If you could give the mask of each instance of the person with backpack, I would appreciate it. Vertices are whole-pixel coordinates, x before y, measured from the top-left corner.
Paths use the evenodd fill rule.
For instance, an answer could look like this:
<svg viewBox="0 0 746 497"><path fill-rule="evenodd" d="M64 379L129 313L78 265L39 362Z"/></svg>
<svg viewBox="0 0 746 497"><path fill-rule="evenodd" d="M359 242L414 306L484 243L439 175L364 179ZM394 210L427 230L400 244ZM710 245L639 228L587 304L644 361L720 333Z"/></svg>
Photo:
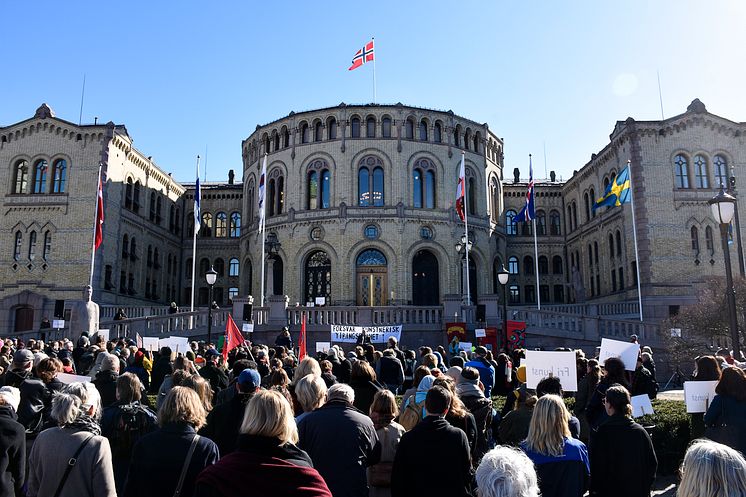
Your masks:
<svg viewBox="0 0 746 497"><path fill-rule="evenodd" d="M485 397L478 385L479 381L479 373L475 368L467 367L462 370L457 381L456 392L466 408L474 417L477 429L477 434L476 445L473 452L474 465L477 465L483 456L489 449L489 441L491 438L491 427L494 414L491 401Z"/></svg>
<svg viewBox="0 0 746 497"><path fill-rule="evenodd" d="M403 407L399 417L399 423L408 431L415 427L424 417L425 405L425 401L427 393L435 381L435 377L431 375L427 375L422 378L419 384L416 392L404 401Z"/></svg>
<svg viewBox="0 0 746 497"><path fill-rule="evenodd" d="M151 432L156 428L157 416L152 410L140 403L142 387L138 377L132 373L125 373L116 379L116 403L104 409L102 419L102 435L108 439L111 447L115 482L118 494L122 492L126 478L132 451L136 442L144 435Z"/></svg>
<svg viewBox="0 0 746 497"><path fill-rule="evenodd" d="M475 351L475 355L473 359L465 364L465 367L471 367L476 368L480 375L480 380L484 386L484 396L489 399L495 384L495 369L492 365L486 358L488 350L483 346L478 346Z"/></svg>

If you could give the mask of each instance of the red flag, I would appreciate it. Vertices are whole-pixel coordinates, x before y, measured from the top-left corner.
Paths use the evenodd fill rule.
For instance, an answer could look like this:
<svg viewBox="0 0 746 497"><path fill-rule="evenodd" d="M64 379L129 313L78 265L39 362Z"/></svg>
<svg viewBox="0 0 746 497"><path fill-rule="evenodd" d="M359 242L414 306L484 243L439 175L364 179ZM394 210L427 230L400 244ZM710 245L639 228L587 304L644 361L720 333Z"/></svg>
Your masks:
<svg viewBox="0 0 746 497"><path fill-rule="evenodd" d="M358 50L352 60L352 66L347 69L349 70L353 70L361 66L366 63L374 60L374 40L370 40L362 49Z"/></svg>
<svg viewBox="0 0 746 497"><path fill-rule="evenodd" d="M462 221L466 220L465 219L465 176L464 157L462 154L462 159L460 167L459 179L457 188L456 201L456 209L459 216Z"/></svg>
<svg viewBox="0 0 746 497"><path fill-rule="evenodd" d="M99 170L99 176L97 194L97 205L95 227L94 250L98 249L102 242L103 235L104 212L102 182L101 177L101 170Z"/></svg>
<svg viewBox="0 0 746 497"><path fill-rule="evenodd" d="M227 361L228 355L231 350L243 344L245 339L237 327L230 314L228 314L226 325L225 335L222 353L225 362Z"/></svg>
<svg viewBox="0 0 746 497"><path fill-rule="evenodd" d="M305 314L302 314L301 323L301 328L298 342L299 354L299 360L301 360L307 355L306 338L306 318Z"/></svg>

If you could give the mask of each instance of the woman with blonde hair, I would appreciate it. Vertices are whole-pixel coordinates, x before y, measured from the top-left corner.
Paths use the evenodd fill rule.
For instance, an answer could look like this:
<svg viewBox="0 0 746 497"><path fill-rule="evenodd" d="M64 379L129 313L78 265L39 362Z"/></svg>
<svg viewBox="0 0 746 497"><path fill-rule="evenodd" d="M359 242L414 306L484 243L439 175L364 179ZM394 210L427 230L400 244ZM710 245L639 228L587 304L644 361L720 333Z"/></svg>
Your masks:
<svg viewBox="0 0 746 497"><path fill-rule="evenodd" d="M568 425L570 414L560 396L550 394L539 398L534 408L527 439L521 443L521 448L534 463L538 477L542 497L582 497L588 488L590 469L587 447L582 442L571 437Z"/></svg>
<svg viewBox="0 0 746 497"><path fill-rule="evenodd" d="M321 369L318 361L312 357L306 355L299 363L295 369L293 379L290 385L288 385L288 390L291 396L293 410L296 416L299 416L304 413L304 409L298 399L295 390L297 382L302 378L310 374L321 378Z"/></svg>
<svg viewBox="0 0 746 497"><path fill-rule="evenodd" d="M309 374L302 378L296 383L295 388L296 397L302 408L303 412L295 418L296 424L310 412L322 406L325 401L327 390L326 382L319 376Z"/></svg>
<svg viewBox="0 0 746 497"><path fill-rule="evenodd" d="M190 388L197 393L204 409L206 413L209 413L213 407L212 401L213 397L213 392L209 381L198 374L193 374L184 380L182 386Z"/></svg>
<svg viewBox="0 0 746 497"><path fill-rule="evenodd" d="M291 406L280 392L270 390L257 392L248 403L237 443L236 450L202 472L197 479L194 497L243 497L277 495L292 495L302 497L331 497L331 493L323 479L313 467L312 462L307 453L297 447L298 434Z"/></svg>
<svg viewBox="0 0 746 497"><path fill-rule="evenodd" d="M397 448L402 436L405 432L404 427L394 421L399 413L394 394L386 389L375 393L369 414L381 444L381 457L379 463L367 468L367 476L370 487L369 497L391 497L391 472Z"/></svg>
<svg viewBox="0 0 746 497"><path fill-rule="evenodd" d="M195 390L184 386L176 386L169 391L158 413L159 430L144 436L135 444L124 491L124 497L138 497L146 495L173 496L177 490L188 494L194 487L198 475L204 468L213 464L220 458L217 445L210 439L197 435L197 431L205 424L207 415L201 399Z"/></svg>
<svg viewBox="0 0 746 497"><path fill-rule="evenodd" d="M680 468L681 482L677 491L677 497L741 497L746 496L746 460L741 453L725 445L703 439L698 439L693 442L687 450L682 464Z"/></svg>

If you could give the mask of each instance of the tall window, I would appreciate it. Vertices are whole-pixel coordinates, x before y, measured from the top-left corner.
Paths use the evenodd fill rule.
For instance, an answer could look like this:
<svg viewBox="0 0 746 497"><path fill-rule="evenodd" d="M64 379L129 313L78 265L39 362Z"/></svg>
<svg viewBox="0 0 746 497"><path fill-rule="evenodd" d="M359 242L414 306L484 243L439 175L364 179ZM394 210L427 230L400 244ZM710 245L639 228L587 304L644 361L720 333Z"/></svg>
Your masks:
<svg viewBox="0 0 746 497"><path fill-rule="evenodd" d="M319 121L315 123L314 128L314 140L315 142L319 142L323 140L323 128L322 123Z"/></svg>
<svg viewBox="0 0 746 497"><path fill-rule="evenodd" d="M215 229L215 233L216 237L227 237L227 214L224 212L219 212L216 216Z"/></svg>
<svg viewBox="0 0 746 497"><path fill-rule="evenodd" d="M241 233L241 216L239 212L234 212L231 214L230 221L229 236L232 238L236 238L240 237Z"/></svg>
<svg viewBox="0 0 746 497"><path fill-rule="evenodd" d="M240 268L239 260L236 258L231 258L229 262L229 276L234 277L235 277L239 276L239 272Z"/></svg>
<svg viewBox="0 0 746 497"><path fill-rule="evenodd" d="M212 236L212 214L207 212L202 213L201 226L201 237L208 237Z"/></svg>
<svg viewBox="0 0 746 497"><path fill-rule="evenodd" d="M367 118L366 123L366 137L369 138L375 137L376 133L376 125L375 118L371 116Z"/></svg>
<svg viewBox="0 0 746 497"><path fill-rule="evenodd" d="M327 132L328 138L329 140L333 140L337 138L337 123L336 118L332 117L328 119L327 124Z"/></svg>
<svg viewBox="0 0 746 497"><path fill-rule="evenodd" d="M533 285L526 285L524 288L525 303L533 303L536 301L535 288Z"/></svg>
<svg viewBox="0 0 746 497"><path fill-rule="evenodd" d="M555 236L561 234L561 224L560 215L558 211L550 211L550 234Z"/></svg>
<svg viewBox="0 0 746 497"><path fill-rule="evenodd" d="M468 180L468 200L469 214L476 215L476 181L472 176Z"/></svg>
<svg viewBox="0 0 746 497"><path fill-rule="evenodd" d="M519 272L519 267L518 258L514 256L511 256L508 260L508 270L509 274L512 274L517 275Z"/></svg>
<svg viewBox="0 0 746 497"><path fill-rule="evenodd" d="M599 262L599 253L598 242L594 242L594 261L597 266Z"/></svg>
<svg viewBox="0 0 746 497"><path fill-rule="evenodd" d="M133 200L133 183L132 178L127 178L126 188L125 193L125 208L131 209Z"/></svg>
<svg viewBox="0 0 746 497"><path fill-rule="evenodd" d="M689 188L689 177L687 161L686 157L680 154L675 156L674 160L675 172L675 184L676 188L685 189Z"/></svg>
<svg viewBox="0 0 746 497"><path fill-rule="evenodd" d="M156 192L152 192L150 197L149 212L149 218L151 222L155 220L156 214Z"/></svg>
<svg viewBox="0 0 746 497"><path fill-rule="evenodd" d="M385 116L382 120L382 136L386 138L390 138L391 136L391 131L392 123L391 118Z"/></svg>
<svg viewBox="0 0 746 497"><path fill-rule="evenodd" d="M437 143L441 143L442 141L442 127L440 123L441 122L436 122L434 128L434 134L433 141Z"/></svg>
<svg viewBox="0 0 746 497"><path fill-rule="evenodd" d="M458 124L454 130L454 146L456 147L460 147L460 142L461 126L459 125Z"/></svg>
<svg viewBox="0 0 746 497"><path fill-rule="evenodd" d="M13 193L26 193L28 182L28 165L27 161L20 161L16 163L15 171L15 175L14 188Z"/></svg>
<svg viewBox="0 0 746 497"><path fill-rule="evenodd" d="M412 118L408 118L405 122L405 138L410 139L414 139L414 121Z"/></svg>
<svg viewBox="0 0 746 497"><path fill-rule="evenodd" d="M354 138L359 138L361 134L360 125L361 127L360 118L356 117L353 117L350 122L351 126L351 137Z"/></svg>
<svg viewBox="0 0 746 497"><path fill-rule="evenodd" d="M427 121L423 119L420 123L419 126L419 139L422 141L427 141L428 139L428 125Z"/></svg>
<svg viewBox="0 0 746 497"><path fill-rule="evenodd" d="M621 233L618 229L616 232L616 248L617 256L620 257L622 256L622 244Z"/></svg>
<svg viewBox="0 0 746 497"><path fill-rule="evenodd" d="M214 262L214 269L218 274L219 277L223 277L225 272L225 267L224 260L221 258L216 258Z"/></svg>
<svg viewBox="0 0 746 497"><path fill-rule="evenodd" d="M131 262L132 261L136 261L138 258L137 253L137 249L136 238L134 237L133 236L130 242L130 250L129 254Z"/></svg>
<svg viewBox="0 0 746 497"><path fill-rule="evenodd" d="M46 188L47 168L47 162L43 160L36 161L34 168L34 174L33 193L38 194L45 193Z"/></svg>
<svg viewBox="0 0 746 497"><path fill-rule="evenodd" d="M589 191L589 198L591 207L595 204L596 200L595 194L595 190L592 186ZM593 218L597 215L595 210L591 208L591 218Z"/></svg>
<svg viewBox="0 0 746 497"><path fill-rule="evenodd" d="M614 245L614 238L612 234L610 233L608 237L609 247L609 254L612 259L615 256Z"/></svg>
<svg viewBox="0 0 746 497"><path fill-rule="evenodd" d="M585 219L586 221L590 220L590 214L589 195L586 191L586 193L584 193L584 205Z"/></svg>
<svg viewBox="0 0 746 497"><path fill-rule="evenodd" d="M358 206L384 206L384 173L381 160L373 156L369 156L361 159L358 177Z"/></svg>
<svg viewBox="0 0 746 497"><path fill-rule="evenodd" d="M126 259L127 258L129 257L129 238L127 234L126 233L123 237L122 248L122 257Z"/></svg>
<svg viewBox="0 0 746 497"><path fill-rule="evenodd" d="M37 235L36 231L31 231L29 238L28 259L32 261L35 259L36 251L37 239Z"/></svg>
<svg viewBox="0 0 746 497"><path fill-rule="evenodd" d="M524 274L527 275L535 275L534 261L533 257L529 256L525 256L523 260L524 270Z"/></svg>
<svg viewBox="0 0 746 497"><path fill-rule="evenodd" d="M517 235L517 224L515 220L516 215L517 215L516 211L512 210L508 210L505 215L506 217L506 235Z"/></svg>
<svg viewBox="0 0 746 497"><path fill-rule="evenodd" d="M714 253L714 249L713 232L711 227L707 225L705 232L706 245L706 249L712 254Z"/></svg>
<svg viewBox="0 0 746 497"><path fill-rule="evenodd" d="M326 167L326 162L322 161L316 161L310 166L314 168L308 172L307 190L308 196L307 208L312 210L315 209L326 209L330 207L330 184L331 176L330 172Z"/></svg>
<svg viewBox="0 0 746 497"><path fill-rule="evenodd" d="M563 270L562 257L558 255L555 255L552 260L552 270L553 274L562 274Z"/></svg>
<svg viewBox="0 0 746 497"><path fill-rule="evenodd" d="M50 231L46 231L44 237L44 241L43 252L42 256L43 260L48 261L51 251L52 236Z"/></svg>
<svg viewBox="0 0 746 497"><path fill-rule="evenodd" d="M540 256L538 260L539 272L540 275L544 275L548 274L549 270L549 266L548 259L546 256Z"/></svg>
<svg viewBox="0 0 746 497"><path fill-rule="evenodd" d="M309 128L307 123L303 122L300 126L300 130L299 130L301 137L301 142L302 144L309 143L310 139L309 134Z"/></svg>
<svg viewBox="0 0 746 497"><path fill-rule="evenodd" d="M280 135L276 132L278 131L274 130L272 136L273 146L273 150L276 151L280 149Z"/></svg>
<svg viewBox="0 0 746 497"><path fill-rule="evenodd" d="M134 213L139 213L140 205L140 196L141 184L139 180L134 183L133 201L132 206Z"/></svg>
<svg viewBox="0 0 746 497"><path fill-rule="evenodd" d="M541 236L546 235L546 216L545 212L540 210L536 212L536 217L537 235Z"/></svg>
<svg viewBox="0 0 746 497"><path fill-rule="evenodd" d="M157 196L156 205L156 213L155 222L156 224L161 225L160 224L162 220L162 200L161 196Z"/></svg>
<svg viewBox="0 0 746 497"><path fill-rule="evenodd" d="M432 168L434 167L430 161L426 159L420 159L416 164L413 173L413 204L415 208L420 208L424 207L430 209L435 208L435 174Z"/></svg>
<svg viewBox="0 0 746 497"><path fill-rule="evenodd" d="M516 304L520 303L520 290L518 285L511 285L509 288L509 303L512 304Z"/></svg>
<svg viewBox="0 0 746 497"><path fill-rule="evenodd" d="M701 189L705 189L709 188L709 180L708 175L707 160L701 155L696 155L693 162L695 169L695 184L696 188Z"/></svg>
<svg viewBox="0 0 746 497"><path fill-rule="evenodd" d="M728 180L728 173L727 162L725 158L721 155L716 155L713 161L714 167L714 172L716 183L715 187L719 187L721 185L727 187L729 183Z"/></svg>
<svg viewBox="0 0 746 497"><path fill-rule="evenodd" d="M699 252L699 242L698 231L697 227L693 226L692 226L690 231L691 241L691 247L693 251L698 252Z"/></svg>
<svg viewBox="0 0 746 497"><path fill-rule="evenodd" d="M64 193L66 184L66 175L67 165L65 159L59 159L54 162L53 173L53 178L52 193Z"/></svg>
<svg viewBox="0 0 746 497"><path fill-rule="evenodd" d="M22 234L20 230L15 233L15 240L13 254L13 258L15 261L19 261L21 257L22 243Z"/></svg>
<svg viewBox="0 0 746 497"><path fill-rule="evenodd" d="M286 148L290 146L290 131L285 126L281 131L283 148Z"/></svg>

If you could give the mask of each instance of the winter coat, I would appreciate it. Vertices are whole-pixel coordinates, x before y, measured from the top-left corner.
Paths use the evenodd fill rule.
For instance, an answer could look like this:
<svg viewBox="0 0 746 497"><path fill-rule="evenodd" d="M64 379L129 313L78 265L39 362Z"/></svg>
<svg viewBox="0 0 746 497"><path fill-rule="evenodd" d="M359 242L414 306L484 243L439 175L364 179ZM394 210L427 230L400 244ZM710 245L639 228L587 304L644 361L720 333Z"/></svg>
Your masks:
<svg viewBox="0 0 746 497"><path fill-rule="evenodd" d="M495 384L495 369L484 357L476 357L471 361L465 363L464 368L469 367L473 367L477 369L480 376L480 380L484 386L485 390L484 391L485 397L490 398L492 390Z"/></svg>
<svg viewBox="0 0 746 497"><path fill-rule="evenodd" d="M200 430L200 434L209 438L217 444L220 453L222 457L234 451L247 404L253 395L253 393L240 393L225 403L215 406L209 414L207 418L207 424Z"/></svg>
<svg viewBox="0 0 746 497"><path fill-rule="evenodd" d="M11 497L23 495L22 487L26 478L26 440L24 427L15 420L16 416L12 407L3 404L0 408L0 497Z"/></svg>
<svg viewBox="0 0 746 497"><path fill-rule="evenodd" d="M223 369L212 363L208 363L206 366L202 367L199 371L200 376L209 381L213 393L215 394L228 387L229 380L227 375Z"/></svg>
<svg viewBox="0 0 746 497"><path fill-rule="evenodd" d="M366 468L379 462L381 449L377 434L371 419L355 408L342 401L332 401L306 415L298 424L299 440L299 447L309 454L315 467L324 479L334 496L356 497L368 497L368 489Z"/></svg>
<svg viewBox="0 0 746 497"><path fill-rule="evenodd" d="M119 376L115 371L109 370L107 371L100 371L96 375L95 379L91 382L95 385L101 396L102 408L110 407L116 403L116 382Z"/></svg>
<svg viewBox="0 0 746 497"><path fill-rule="evenodd" d="M517 409L509 412L501 421L498 428L499 436L500 443L517 447L527 437L533 412L533 409L522 405Z"/></svg>
<svg viewBox="0 0 746 497"><path fill-rule="evenodd" d="M376 373L379 381L388 388L398 388L404 383L404 376L402 363L395 357L383 356L376 365Z"/></svg>
<svg viewBox="0 0 746 497"><path fill-rule="evenodd" d="M727 432L732 439L722 441L728 445L744 454L746 454L746 401L739 402L733 396L716 394L704 416L704 422L708 426L728 425Z"/></svg>
<svg viewBox="0 0 746 497"><path fill-rule="evenodd" d="M160 357L155 363L152 368L151 379L149 389L149 391L152 395L157 393L166 375L173 374L173 368L170 357Z"/></svg>
<svg viewBox="0 0 746 497"><path fill-rule="evenodd" d="M366 414L369 412L374 397L377 392L386 388L377 381L363 381L356 379L350 381L350 385L355 392L354 407Z"/></svg>
<svg viewBox="0 0 746 497"><path fill-rule="evenodd" d="M402 436L406 432L404 427L395 422L393 422L388 425L377 429L376 431L381 445L381 454L380 463L393 463L398 446ZM390 488L384 487L375 487L371 485L369 497L390 497L391 493ZM368 480L371 481L371 469L368 467Z"/></svg>
<svg viewBox="0 0 746 497"><path fill-rule="evenodd" d="M581 441L571 438L564 438L563 451L562 456L551 456L537 453L529 449L525 442L521 444L521 448L534 463L537 473L542 497L582 497L588 489L590 468L587 448Z"/></svg>
<svg viewBox="0 0 746 497"><path fill-rule="evenodd" d="M483 393L477 386L466 383L458 386L458 394L465 407L473 415L476 424L477 432L476 446L473 448L472 457L475 464L477 464L481 458L489 449L490 432L493 418L493 407L491 401L484 397Z"/></svg>
<svg viewBox="0 0 746 497"><path fill-rule="evenodd" d="M473 415L468 410L464 417L458 418L449 411L445 418L451 425L463 431L466 435L470 450L470 454L472 461L475 461L478 433L477 426Z"/></svg>

